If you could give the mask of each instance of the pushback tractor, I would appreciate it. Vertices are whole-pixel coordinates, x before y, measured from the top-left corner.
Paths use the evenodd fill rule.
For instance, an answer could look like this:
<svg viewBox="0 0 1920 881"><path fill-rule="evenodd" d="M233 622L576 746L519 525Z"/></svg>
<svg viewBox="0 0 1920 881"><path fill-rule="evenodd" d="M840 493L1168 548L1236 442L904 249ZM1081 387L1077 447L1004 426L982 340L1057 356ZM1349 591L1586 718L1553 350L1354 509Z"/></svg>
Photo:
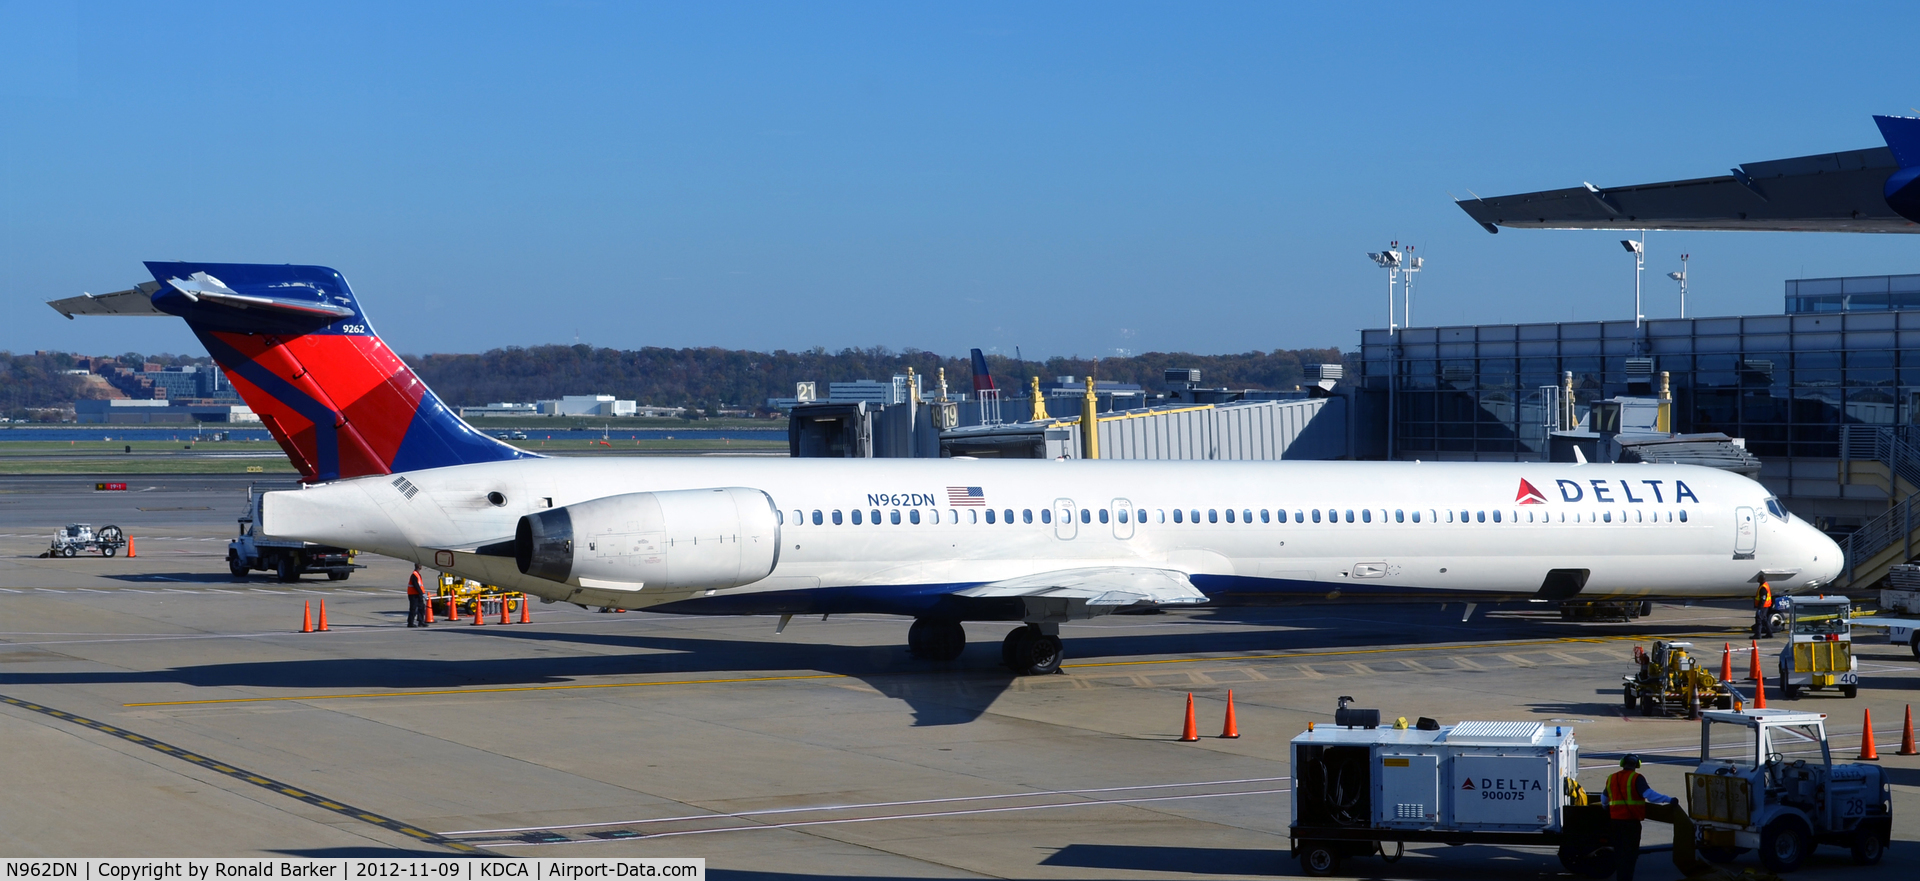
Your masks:
<svg viewBox="0 0 1920 881"><path fill-rule="evenodd" d="M1742 712L1712 711L1702 712L1701 763L1687 778L1688 812L1699 831L1699 853L1710 861L1724 863L1755 849L1762 863L1774 873L1796 870L1817 844L1849 848L1857 864L1878 864L1892 836L1892 798L1887 776L1878 766L1862 763L1834 765L1825 730L1825 714L1752 707Z"/></svg>
<svg viewBox="0 0 1920 881"><path fill-rule="evenodd" d="M1850 600L1841 596L1785 597L1788 639L1778 658L1782 695L1791 700L1799 698L1803 690L1818 691L1834 687L1846 698L1856 697L1858 685L1858 662L1853 653Z"/></svg>

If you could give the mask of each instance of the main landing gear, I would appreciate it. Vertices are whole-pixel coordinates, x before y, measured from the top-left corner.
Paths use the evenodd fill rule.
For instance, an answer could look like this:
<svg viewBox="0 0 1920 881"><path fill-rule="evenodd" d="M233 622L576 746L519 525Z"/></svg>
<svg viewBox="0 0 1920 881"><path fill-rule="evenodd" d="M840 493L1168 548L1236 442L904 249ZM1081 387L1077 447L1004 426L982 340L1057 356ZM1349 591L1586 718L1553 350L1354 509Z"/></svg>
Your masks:
<svg viewBox="0 0 1920 881"><path fill-rule="evenodd" d="M1027 624L1008 633L1002 647L1002 662L1017 675L1047 675L1059 672L1063 656L1063 646L1057 634L1058 625Z"/></svg>
<svg viewBox="0 0 1920 881"><path fill-rule="evenodd" d="M1063 655L1057 624L1027 624L1009 632L1002 645L1002 663L1018 675L1047 675L1059 672ZM916 618L908 633L909 652L913 657L938 662L952 661L961 655L966 645L966 634L960 622L948 619Z"/></svg>

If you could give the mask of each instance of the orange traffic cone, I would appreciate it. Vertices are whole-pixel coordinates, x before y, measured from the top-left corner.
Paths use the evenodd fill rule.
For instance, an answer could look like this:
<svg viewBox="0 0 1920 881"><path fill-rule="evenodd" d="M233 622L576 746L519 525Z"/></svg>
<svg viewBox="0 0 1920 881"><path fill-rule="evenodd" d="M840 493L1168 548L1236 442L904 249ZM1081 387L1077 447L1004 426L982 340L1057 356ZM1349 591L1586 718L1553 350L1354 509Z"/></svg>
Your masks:
<svg viewBox="0 0 1920 881"><path fill-rule="evenodd" d="M424 617L424 623L429 625L435 623L435 617L433 609L435 598L428 598L424 605L425 612Z"/></svg>
<svg viewBox="0 0 1920 881"><path fill-rule="evenodd" d="M1237 728L1237 722L1232 689L1228 693L1223 730L1219 738L1224 739L1239 739L1239 734Z"/></svg>
<svg viewBox="0 0 1920 881"><path fill-rule="evenodd" d="M1767 708L1764 679L1758 679L1755 683L1756 691L1753 707L1757 709L1763 709Z"/></svg>
<svg viewBox="0 0 1920 881"><path fill-rule="evenodd" d="M1871 726L1871 707L1863 709L1863 727L1860 753L1857 757L1858 760L1867 761L1878 761L1879 758Z"/></svg>
<svg viewBox="0 0 1920 881"><path fill-rule="evenodd" d="M300 633L310 633L314 632L311 615L311 604L307 601L303 601L303 621Z"/></svg>
<svg viewBox="0 0 1920 881"><path fill-rule="evenodd" d="M1759 655L1757 648L1757 641L1750 641L1750 666L1748 677L1749 681L1760 682L1763 680Z"/></svg>
<svg viewBox="0 0 1920 881"><path fill-rule="evenodd" d="M502 625L507 625L511 623L509 618L508 601L504 595L499 599L500 607L500 619L498 623Z"/></svg>
<svg viewBox="0 0 1920 881"><path fill-rule="evenodd" d="M523 593L521 599L519 622L521 624L530 624L529 609L529 598Z"/></svg>
<svg viewBox="0 0 1920 881"><path fill-rule="evenodd" d="M1187 698L1185 721L1180 742L1197 742L1198 738L1192 693L1188 693Z"/></svg>
<svg viewBox="0 0 1920 881"><path fill-rule="evenodd" d="M318 622L316 630L322 632L330 631L328 624L324 600L320 600Z"/></svg>
<svg viewBox="0 0 1920 881"><path fill-rule="evenodd" d="M485 622L482 616L482 602L476 597L474 600L474 617L471 626L484 626Z"/></svg>
<svg viewBox="0 0 1920 881"><path fill-rule="evenodd" d="M1906 708L1901 748L1897 751L1897 755L1908 756L1920 755L1920 748L1916 748L1916 742L1910 703Z"/></svg>
<svg viewBox="0 0 1920 881"><path fill-rule="evenodd" d="M1722 683L1728 683L1732 681L1732 674L1730 650L1730 643L1723 643L1723 661L1721 666L1720 679Z"/></svg>
<svg viewBox="0 0 1920 881"><path fill-rule="evenodd" d="M130 534L127 539L127 558L133 558L137 556L137 549L133 538Z"/></svg>

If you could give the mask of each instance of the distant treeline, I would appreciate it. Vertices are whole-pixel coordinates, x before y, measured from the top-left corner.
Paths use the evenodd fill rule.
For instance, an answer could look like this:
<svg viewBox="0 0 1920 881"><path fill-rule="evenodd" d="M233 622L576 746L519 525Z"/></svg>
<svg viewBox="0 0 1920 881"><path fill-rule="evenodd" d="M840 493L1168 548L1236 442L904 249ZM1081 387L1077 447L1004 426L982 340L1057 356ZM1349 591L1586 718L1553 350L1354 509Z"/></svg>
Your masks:
<svg viewBox="0 0 1920 881"><path fill-rule="evenodd" d="M62 352L38 352L23 355L0 350L0 415L15 419L38 419L53 421L59 418L50 411L70 409L77 399L105 396L96 384L90 387L86 378L65 373L76 368L78 358L85 356ZM146 355L127 353L119 356L93 356L109 358L119 366L140 370L144 364L155 363L165 366L212 363L204 356Z"/></svg>
<svg viewBox="0 0 1920 881"><path fill-rule="evenodd" d="M714 348L617 350L576 344L497 349L479 354L434 354L404 358L448 405L466 406L497 402L527 402L570 394L609 394L646 405L761 408L769 397L792 397L796 382L816 381L824 397L827 383L865 379L883 380L913 368L932 389L939 369L945 368L950 389L971 390L971 366L966 359L910 349L899 353L883 347L860 349L758 352ZM1172 367L1198 368L1207 387L1289 389L1302 382L1304 363L1343 363L1337 347L1219 355L1151 353L1121 358L1052 358L1040 363L989 355L989 369L1002 389L1025 388L1028 377L1085 376L1138 384L1152 391L1164 391L1163 370Z"/></svg>

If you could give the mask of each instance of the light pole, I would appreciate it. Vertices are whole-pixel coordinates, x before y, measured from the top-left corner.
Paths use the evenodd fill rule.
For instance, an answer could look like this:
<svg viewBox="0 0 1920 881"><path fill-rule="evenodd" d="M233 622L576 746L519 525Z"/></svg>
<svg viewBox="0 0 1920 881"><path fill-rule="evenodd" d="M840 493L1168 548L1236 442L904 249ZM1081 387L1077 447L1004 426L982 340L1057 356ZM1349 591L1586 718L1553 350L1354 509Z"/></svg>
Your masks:
<svg viewBox="0 0 1920 881"><path fill-rule="evenodd" d="M1409 245L1406 249L1406 259L1402 268L1404 279L1402 283L1402 301L1403 313L1402 328L1411 328L1410 309L1411 296L1415 281L1414 274L1421 270L1425 258L1412 256L1416 246Z"/></svg>
<svg viewBox="0 0 1920 881"><path fill-rule="evenodd" d="M1639 241L1631 240L1620 240L1623 247L1635 256L1635 273L1634 278L1635 284L1634 307L1636 330L1640 328L1643 318L1641 304L1641 275L1644 268L1644 251L1645 231L1641 230Z"/></svg>
<svg viewBox="0 0 1920 881"><path fill-rule="evenodd" d="M1380 252L1369 252L1368 256L1381 268L1388 270L1389 281L1388 290L1389 297L1388 302L1389 332L1391 338L1397 330L1394 312L1394 291L1404 255L1397 249L1398 241L1390 242L1390 248Z"/></svg>
<svg viewBox="0 0 1920 881"><path fill-rule="evenodd" d="M1686 315L1686 298L1688 277L1686 269L1690 254L1681 254L1682 267L1681 271L1668 273L1668 277L1679 283L1680 299L1680 317L1684 319Z"/></svg>

